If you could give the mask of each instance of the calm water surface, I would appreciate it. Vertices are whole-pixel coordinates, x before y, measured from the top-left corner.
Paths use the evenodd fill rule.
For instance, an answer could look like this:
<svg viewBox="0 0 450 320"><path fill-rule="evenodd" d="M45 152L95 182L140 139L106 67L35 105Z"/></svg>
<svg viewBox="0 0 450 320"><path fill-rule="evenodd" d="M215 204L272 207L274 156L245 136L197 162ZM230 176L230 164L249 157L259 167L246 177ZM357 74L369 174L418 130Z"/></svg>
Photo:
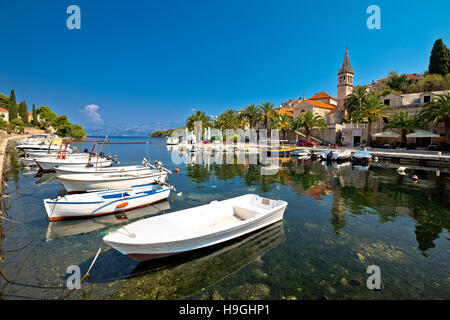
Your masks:
<svg viewBox="0 0 450 320"><path fill-rule="evenodd" d="M330 299L450 299L450 235L450 176L448 172L425 169L409 171L407 176L399 176L394 168L378 162L369 168L353 167L350 163L339 166L322 164L318 161L282 160L280 172L271 176L262 176L260 165L232 164L215 164L213 160L194 159L196 164L174 164L164 139L115 138L116 141L152 141L147 145L111 145L111 154L117 154L122 165L139 163L144 155L153 160L161 160L169 169L180 168L180 173L169 176L176 189L165 202L117 216L108 216L79 221L48 222L42 200L65 194L64 189L51 172L36 178L35 172L17 167L8 172L7 192L11 198L4 202L4 217L15 221L2 219L0 229L0 268L14 283L7 283L0 277L0 297L4 299L58 299L66 293L67 266L79 265L83 274L87 271L98 249L102 250L81 290L75 290L66 299L320 299L326 297ZM228 243L189 254L139 264L102 243L102 237L108 232L137 219L200 205L241 195L247 193L256 193L265 197L285 200L289 203L282 222ZM366 288L367 267L374 264L380 266L383 290L373 291ZM420 181L415 185L410 178L413 171Z"/></svg>

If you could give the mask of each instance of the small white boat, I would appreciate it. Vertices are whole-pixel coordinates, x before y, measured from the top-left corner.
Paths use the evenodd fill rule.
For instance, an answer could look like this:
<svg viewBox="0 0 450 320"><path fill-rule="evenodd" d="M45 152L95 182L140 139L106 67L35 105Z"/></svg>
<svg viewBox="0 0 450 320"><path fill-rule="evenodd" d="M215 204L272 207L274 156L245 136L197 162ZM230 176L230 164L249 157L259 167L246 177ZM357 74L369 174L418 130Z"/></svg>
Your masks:
<svg viewBox="0 0 450 320"><path fill-rule="evenodd" d="M352 158L354 162L363 163L368 163L370 162L372 157L370 153L364 150L365 151L357 151L353 154Z"/></svg>
<svg viewBox="0 0 450 320"><path fill-rule="evenodd" d="M350 160L352 156L351 151L347 150L334 150L332 151L323 151L318 153L321 158L325 160L332 161L341 161Z"/></svg>
<svg viewBox="0 0 450 320"><path fill-rule="evenodd" d="M308 150L295 150L291 151L291 156L296 156L305 157L310 156L311 152Z"/></svg>
<svg viewBox="0 0 450 320"><path fill-rule="evenodd" d="M17 149L23 151L27 151L46 150L53 150L57 151L61 148L60 147L59 145L50 145L49 147L49 144L23 144L16 146Z"/></svg>
<svg viewBox="0 0 450 320"><path fill-rule="evenodd" d="M54 170L54 167L63 165L66 166L74 166L79 167L88 166L89 156L84 157L69 157L65 159L60 159L51 157L34 159L40 170ZM112 159L109 159L101 157L92 157L90 163L91 166L104 167L109 167L112 163Z"/></svg>
<svg viewBox="0 0 450 320"><path fill-rule="evenodd" d="M168 137L166 143L168 145L177 145L179 143L179 139L174 137Z"/></svg>
<svg viewBox="0 0 450 320"><path fill-rule="evenodd" d="M82 174L97 173L95 172L102 173L123 173L133 171L145 171L152 170L150 167L142 165L119 166L101 167L96 168L95 166L88 167L84 166L80 167L74 166L67 166L63 165L61 166L55 166L54 168L55 172L59 175L68 174Z"/></svg>
<svg viewBox="0 0 450 320"><path fill-rule="evenodd" d="M249 194L222 201L213 201L208 204L192 208L145 219L129 224L122 228L111 232L103 238L104 242L128 257L138 261L142 261L182 253L218 244L244 235L265 227L283 219L283 215L287 205L287 201L266 199L253 194Z"/></svg>
<svg viewBox="0 0 450 320"><path fill-rule="evenodd" d="M59 221L67 219L86 218L94 217L122 212L150 205L151 204L166 199L170 193L170 188L166 186L154 185L150 184L131 188L110 190L98 192L94 192L68 195L54 199L45 199L43 203L50 221Z"/></svg>
<svg viewBox="0 0 450 320"><path fill-rule="evenodd" d="M167 176L167 172L154 169L141 171L130 171L122 173L119 172L107 173L100 172L83 174L68 174L56 175L68 192L79 192L99 190L123 188L135 187L148 184L165 182Z"/></svg>

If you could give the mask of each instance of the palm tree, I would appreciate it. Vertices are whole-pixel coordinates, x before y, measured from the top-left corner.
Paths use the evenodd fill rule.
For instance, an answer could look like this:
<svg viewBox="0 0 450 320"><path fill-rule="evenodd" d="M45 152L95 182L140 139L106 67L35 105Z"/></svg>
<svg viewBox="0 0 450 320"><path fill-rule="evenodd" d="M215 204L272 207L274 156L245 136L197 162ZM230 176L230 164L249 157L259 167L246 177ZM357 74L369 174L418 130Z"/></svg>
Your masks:
<svg viewBox="0 0 450 320"><path fill-rule="evenodd" d="M242 115L248 119L248 123L251 130L260 120L261 118L261 112L259 108L255 105L250 103L242 113Z"/></svg>
<svg viewBox="0 0 450 320"><path fill-rule="evenodd" d="M384 126L383 130L391 129L396 128L401 130L401 146L404 147L406 146L406 136L409 130L420 128L424 128L426 124L422 120L423 118L416 115L412 117L407 111L402 111L387 119L390 121Z"/></svg>
<svg viewBox="0 0 450 320"><path fill-rule="evenodd" d="M433 100L426 104L424 108L420 114L420 116L427 120L432 121L435 123L439 122L443 122L445 126L445 141L448 141L450 139L449 134L450 136L450 92L446 92L436 96Z"/></svg>
<svg viewBox="0 0 450 320"><path fill-rule="evenodd" d="M235 111L231 109L227 109L229 110L225 110L221 115L220 114L216 122L216 127L223 130L228 129L238 129L240 122L238 115L237 115L236 111Z"/></svg>
<svg viewBox="0 0 450 320"><path fill-rule="evenodd" d="M286 140L286 137L287 131L291 126L292 120L290 116L286 114L281 114L274 118L274 120L275 128L283 132L283 139Z"/></svg>
<svg viewBox="0 0 450 320"><path fill-rule="evenodd" d="M274 104L270 102L263 102L265 103L261 103L261 104L259 107L261 111L261 119L264 123L265 128L268 129L269 129L269 123L275 116L274 108Z"/></svg>
<svg viewBox="0 0 450 320"><path fill-rule="evenodd" d="M377 121L381 117L385 117L389 115L388 111L390 108L382 103L376 96L369 95L358 109L354 110L352 114L351 113L351 118L353 122L366 122L367 120L368 126L368 130L367 145L370 145L372 141L372 131L373 123Z"/></svg>
<svg viewBox="0 0 450 320"><path fill-rule="evenodd" d="M345 98L344 107L346 112L347 118L350 118L353 111L360 109L365 102L367 98L369 93L367 90L367 86L362 86L358 85L356 86L355 86L351 94L350 94Z"/></svg>
<svg viewBox="0 0 450 320"><path fill-rule="evenodd" d="M197 121L201 121L202 123L202 128L206 128L206 127L210 126L210 120L208 116L206 116L205 112L200 111L196 111L196 112L187 118L186 125L189 130L193 130L194 127L194 123Z"/></svg>
<svg viewBox="0 0 450 320"><path fill-rule="evenodd" d="M294 131L299 129L304 128L307 136L307 140L310 141L311 131L314 129L327 129L327 126L325 120L321 115L315 114L311 111L303 112L292 121L291 128Z"/></svg>

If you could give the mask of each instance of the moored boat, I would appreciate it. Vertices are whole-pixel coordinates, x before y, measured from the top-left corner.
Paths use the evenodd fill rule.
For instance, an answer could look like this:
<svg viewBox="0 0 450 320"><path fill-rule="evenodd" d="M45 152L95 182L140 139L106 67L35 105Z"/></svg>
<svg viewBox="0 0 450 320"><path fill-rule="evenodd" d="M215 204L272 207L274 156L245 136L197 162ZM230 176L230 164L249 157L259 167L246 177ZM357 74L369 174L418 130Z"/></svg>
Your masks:
<svg viewBox="0 0 450 320"><path fill-rule="evenodd" d="M129 188L119 189L68 195L54 199L45 199L43 203L50 221L59 221L67 219L86 218L122 212L150 205L151 204L166 199L170 193L170 187L150 184Z"/></svg>
<svg viewBox="0 0 450 320"><path fill-rule="evenodd" d="M101 172L82 174L67 174L57 175L58 178L68 192L80 192L97 190L114 189L121 188L136 187L140 185L156 183L165 181L167 177L167 172L154 169L142 171L115 172L105 173Z"/></svg>
<svg viewBox="0 0 450 320"><path fill-rule="evenodd" d="M40 170L54 170L54 167L62 165L67 166L71 166L80 167L87 166L108 167L112 165L112 159L101 157L91 157L89 162L89 156L85 157L69 157L64 159L51 157L41 158L34 159Z"/></svg>
<svg viewBox="0 0 450 320"><path fill-rule="evenodd" d="M362 163L366 164L370 163L372 157L370 153L364 150L365 151L358 151L353 154L352 159L355 163Z"/></svg>
<svg viewBox="0 0 450 320"><path fill-rule="evenodd" d="M263 198L253 194L249 194L222 201L214 201L205 205L162 215L141 220L109 233L103 238L104 242L125 255L137 261L141 261L168 256L207 247L239 237L265 227L283 219L283 215L287 205L286 201Z"/></svg>
<svg viewBox="0 0 450 320"><path fill-rule="evenodd" d="M302 149L304 150L294 150L291 152L291 156L293 156L306 157L311 155L311 152L308 150Z"/></svg>

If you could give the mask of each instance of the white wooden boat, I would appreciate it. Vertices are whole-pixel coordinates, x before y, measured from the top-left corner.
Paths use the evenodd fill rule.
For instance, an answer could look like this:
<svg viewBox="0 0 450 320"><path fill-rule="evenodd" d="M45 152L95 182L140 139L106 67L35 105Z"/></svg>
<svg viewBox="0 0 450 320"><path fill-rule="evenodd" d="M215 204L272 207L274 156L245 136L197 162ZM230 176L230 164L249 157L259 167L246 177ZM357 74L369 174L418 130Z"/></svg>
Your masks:
<svg viewBox="0 0 450 320"><path fill-rule="evenodd" d="M50 145L49 147L49 144L22 144L15 147L19 150L26 151L46 150L56 150L56 151L60 149L60 146L58 145Z"/></svg>
<svg viewBox="0 0 450 320"><path fill-rule="evenodd" d="M53 157L34 159L40 170L53 170L55 166L63 165L66 166L73 166L80 167L88 165L88 156L86 157L69 157L65 159L51 158ZM100 167L108 167L112 165L112 160L107 158L99 157L92 157L89 165Z"/></svg>
<svg viewBox="0 0 450 320"><path fill-rule="evenodd" d="M292 151L291 152L291 156L298 156L303 157L310 156L310 154L311 154L309 150L294 150Z"/></svg>
<svg viewBox="0 0 450 320"><path fill-rule="evenodd" d="M170 202L167 200L163 200L156 203L153 203L147 206L119 213L92 217L88 219L75 219L52 222L48 222L46 237L46 241L58 238L88 233L103 229L107 230L109 228L118 229L115 226L122 224L126 224L127 222L134 221L154 215L170 209Z"/></svg>
<svg viewBox="0 0 450 320"><path fill-rule="evenodd" d="M287 205L286 201L266 199L253 194L249 194L222 201L213 201L208 204L141 220L109 233L103 238L104 242L128 257L138 261L142 261L186 252L218 244L244 235L265 227L283 219L283 215Z"/></svg>
<svg viewBox="0 0 450 320"><path fill-rule="evenodd" d="M175 137L168 137L166 143L168 145L177 145L179 143L179 139Z"/></svg>
<svg viewBox="0 0 450 320"><path fill-rule="evenodd" d="M352 159L354 162L361 163L368 163L371 161L371 157L372 158L370 153L364 150L365 151L357 151L353 154Z"/></svg>
<svg viewBox="0 0 450 320"><path fill-rule="evenodd" d="M332 151L323 151L318 153L321 158L325 160L339 161L343 161L351 159L352 156L351 151L347 150L334 150Z"/></svg>
<svg viewBox="0 0 450 320"><path fill-rule="evenodd" d="M154 169L150 170L140 171L130 171L123 173L118 172L114 173L105 173L101 172L82 174L68 174L56 175L68 192L77 192L111 189L135 187L142 185L156 183L165 181L167 177L167 172Z"/></svg>
<svg viewBox="0 0 450 320"><path fill-rule="evenodd" d="M149 166L139 165L121 166L99 167L98 168L94 167L89 167L83 166L81 167L60 165L62 166L55 166L54 168L55 172L59 175L68 174L82 174L97 173L95 172L102 173L123 173L133 171L144 171L153 170Z"/></svg>
<svg viewBox="0 0 450 320"><path fill-rule="evenodd" d="M166 199L170 193L170 187L149 184L141 186L123 189L119 189L68 195L54 199L45 199L43 203L50 221L59 221L67 219L83 218L87 218L127 211L141 207L147 206L158 201Z"/></svg>

